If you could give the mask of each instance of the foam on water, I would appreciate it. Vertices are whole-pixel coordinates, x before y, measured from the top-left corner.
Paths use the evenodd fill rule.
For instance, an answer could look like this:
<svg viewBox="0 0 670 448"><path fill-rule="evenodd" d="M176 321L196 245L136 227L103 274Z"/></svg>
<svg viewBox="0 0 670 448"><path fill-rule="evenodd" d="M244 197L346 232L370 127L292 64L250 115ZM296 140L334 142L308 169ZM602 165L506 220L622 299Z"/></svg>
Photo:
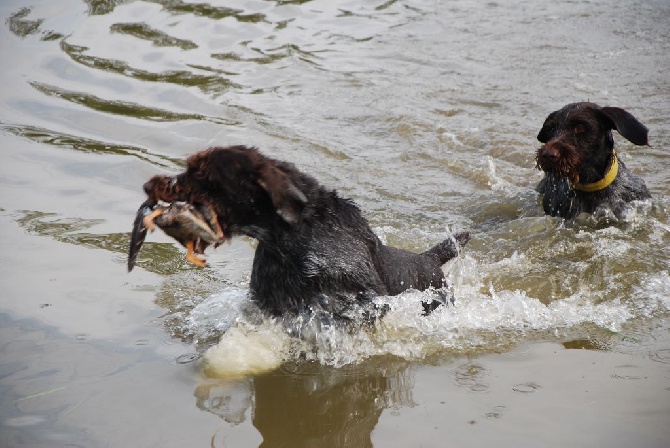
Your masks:
<svg viewBox="0 0 670 448"><path fill-rule="evenodd" d="M227 286L221 291L203 298L193 298L194 307L180 318L181 333L191 337L202 346L210 346L203 355L203 367L206 374L214 376L234 376L274 369L286 361L311 360L335 367L358 363L373 356L396 356L405 360L421 360L434 356L503 350L528 341L588 336L594 326L613 333L625 332L625 325L635 319L662 316L670 311L670 274L661 248L668 238L667 228L650 218L632 221L634 227L591 227L578 223L570 230L546 217L528 217L516 227L508 223L500 233L523 234L526 240L523 244L504 246L507 242L494 235L483 247L497 248L483 255L471 250L444 266L456 300L455 306L440 307L429 316L423 316L421 302L432 300L434 292L409 291L394 297L378 297L376 302L390 304L390 311L372 327L349 331L314 317L278 320L267 317L249 300L247 286ZM409 233L417 245L427 247L448 235L448 231L433 233L414 230ZM402 240L398 228L375 228L382 240ZM548 279L546 285L533 286L535 279ZM639 258L640 250L648 256Z"/></svg>
<svg viewBox="0 0 670 448"><path fill-rule="evenodd" d="M504 348L534 337L559 337L570 329L583 325L594 325L613 332L620 332L623 324L636 317L645 317L670 310L670 274L664 272L649 275L644 284L639 286L631 300L614 299L598 303L579 294L546 304L522 291L490 291L486 296L470 281L454 281L454 292L457 298L456 306L443 307L428 316L421 316L421 301L431 298L430 292L409 291L394 297L379 297L377 301L391 304L391 310L374 328L348 332L338 327L322 326L309 337L301 339L288 335L295 326L264 317L249 303L244 289L231 287L206 298L194 308L185 323L197 340L218 336L220 340L203 354L203 367L206 375L227 377L272 370L285 361L306 359L337 367L358 362L373 356L392 355L408 360L418 360L444 352L459 353Z"/></svg>
<svg viewBox="0 0 670 448"><path fill-rule="evenodd" d="M279 366L286 357L291 345L290 337L277 326L269 325L252 326L236 323L222 336L218 344L214 345L205 352L203 358L203 368L206 375L214 377L234 377L249 374L254 374L272 370Z"/></svg>

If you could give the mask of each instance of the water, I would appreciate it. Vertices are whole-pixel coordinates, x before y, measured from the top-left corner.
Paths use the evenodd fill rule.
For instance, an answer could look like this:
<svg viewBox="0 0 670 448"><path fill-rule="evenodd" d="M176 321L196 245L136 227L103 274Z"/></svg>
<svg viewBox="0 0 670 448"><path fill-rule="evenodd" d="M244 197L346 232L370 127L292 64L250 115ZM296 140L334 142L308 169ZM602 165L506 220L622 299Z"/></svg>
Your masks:
<svg viewBox="0 0 670 448"><path fill-rule="evenodd" d="M1 85L0 94L0 220L2 240L0 319L0 441L7 446L392 446L476 446L667 446L669 442L670 338L670 185L667 181L670 101L670 5L667 1L513 2L435 1L261 1L194 3L178 1L8 1L0 4ZM270 156L290 161L360 205L376 233L388 244L419 252L459 230L470 230L473 237L463 254L445 267L457 304L422 317L420 302L430 294L411 291L390 299L391 311L373 330L356 332L319 328L316 322L278 322L265 318L246 298L254 242L242 238L208 253L209 268L198 270L184 263L182 250L159 232L149 235L132 274L125 273L125 257L134 213L143 199L141 184L153 174L179 172L187 155L212 145L253 144ZM627 166L645 179L654 200L635 204L622 220L609 216L583 217L570 224L543 215L534 187L542 175L535 167L536 136L547 114L570 102L585 100L626 108L650 129L650 147L636 147L615 133L616 150ZM300 329L306 338L291 337L286 329Z"/></svg>

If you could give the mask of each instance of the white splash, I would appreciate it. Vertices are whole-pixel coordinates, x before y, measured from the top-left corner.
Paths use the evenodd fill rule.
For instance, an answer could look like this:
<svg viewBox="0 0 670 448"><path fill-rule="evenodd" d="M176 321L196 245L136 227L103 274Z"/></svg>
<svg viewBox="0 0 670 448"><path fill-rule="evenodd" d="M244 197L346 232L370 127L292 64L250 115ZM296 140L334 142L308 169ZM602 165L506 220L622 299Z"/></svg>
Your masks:
<svg viewBox="0 0 670 448"><path fill-rule="evenodd" d="M251 374L256 374L276 369L286 357L291 344L291 338L278 327L270 325L253 326L237 323L229 328L223 335L218 344L210 348L204 353L201 361L204 373L211 377L236 377Z"/></svg>
<svg viewBox="0 0 670 448"><path fill-rule="evenodd" d="M646 301L645 307L632 309L630 305L616 299L602 303L594 303L578 295L544 305L540 300L527 296L523 291L491 291L491 296L485 296L467 284L454 288L457 299L456 306L442 307L428 316L421 315L421 301L432 298L428 292L409 291L394 297L380 297L379 302L391 303L391 311L373 328L350 332L334 327L323 328L309 341L290 336L285 326L272 319L253 317L244 312L241 290L223 291L208 298L195 308L189 319L190 330L197 335L210 337L213 331L223 332L218 343L204 353L202 363L205 375L219 377L236 377L275 369L284 361L306 359L337 367L360 362L369 357L388 355L414 360L447 351L460 353L514 343L525 335L547 331L557 333L582 324L593 324L614 332L621 331L621 326L632 318L670 309L670 299L667 294L670 287L670 277L666 272L656 276L651 276L646 286L638 291L640 296L657 297L656 301Z"/></svg>
<svg viewBox="0 0 670 448"><path fill-rule="evenodd" d="M485 272L497 272L513 267L519 268L512 275L523 275L531 269L536 261L524 252L513 252L510 256L490 263L476 260L467 254L462 255L449 267L447 275L456 298L455 306L440 307L428 316L423 316L421 302L433 299L432 292L409 291L394 297L380 297L375 300L390 305L390 310L374 327L348 331L338 327L300 321L279 322L263 315L248 299L246 288L227 286L224 290L201 300L182 321L183 331L198 341L219 341L202 355L202 364L205 374L213 376L238 376L275 369L285 361L310 360L336 367L359 363L368 358L378 356L396 356L406 360L420 360L434 355L493 350L509 347L524 341L565 335L576 329L595 326L614 332L621 332L625 324L636 318L656 316L670 312L670 275L667 271L653 272L637 277L638 285L619 295L616 289L609 290L609 298L586 282L563 297L550 300L530 296L526 291L497 289L494 285L482 285ZM573 262L573 268L579 269L587 262L596 263L612 259L623 259L634 250L631 240L619 229L610 227L589 232L575 231L569 254L585 245L593 251L589 260ZM302 328L302 337L295 336L297 328ZM391 228L381 235L393 233Z"/></svg>

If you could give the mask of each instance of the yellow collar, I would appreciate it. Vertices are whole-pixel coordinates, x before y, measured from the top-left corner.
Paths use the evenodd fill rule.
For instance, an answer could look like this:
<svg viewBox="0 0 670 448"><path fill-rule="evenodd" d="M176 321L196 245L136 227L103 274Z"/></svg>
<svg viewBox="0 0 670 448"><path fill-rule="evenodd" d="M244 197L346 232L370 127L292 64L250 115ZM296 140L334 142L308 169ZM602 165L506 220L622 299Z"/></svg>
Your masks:
<svg viewBox="0 0 670 448"><path fill-rule="evenodd" d="M574 188L580 191L587 192L595 192L604 189L610 185L615 179L618 173L618 159L615 152L613 151L611 164L608 171L602 179L596 182L587 184L583 184L579 183L573 186Z"/></svg>

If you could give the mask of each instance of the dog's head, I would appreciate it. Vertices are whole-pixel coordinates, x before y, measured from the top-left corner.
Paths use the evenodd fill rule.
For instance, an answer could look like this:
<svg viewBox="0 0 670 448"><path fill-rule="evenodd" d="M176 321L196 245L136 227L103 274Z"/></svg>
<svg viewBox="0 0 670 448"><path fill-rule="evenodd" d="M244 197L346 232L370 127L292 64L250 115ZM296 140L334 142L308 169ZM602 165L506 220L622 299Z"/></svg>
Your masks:
<svg viewBox="0 0 670 448"><path fill-rule="evenodd" d="M537 167L547 173L552 173L567 178L574 184L580 183L580 178L601 176L609 165L613 148L612 130L616 130L624 137L636 145L647 145L648 130L632 115L623 109L616 107L601 107L593 103L584 102L570 104L557 111L552 112L546 119L537 137L542 144L536 154Z"/></svg>
<svg viewBox="0 0 670 448"><path fill-rule="evenodd" d="M147 203L154 205L160 201L169 202L173 202L183 200L183 193L174 176L157 175L148 180L143 186L143 188L148 198Z"/></svg>
<svg viewBox="0 0 670 448"><path fill-rule="evenodd" d="M305 177L291 164L277 161L264 156L254 148L243 146L215 147L196 153L188 158L186 171L174 177L175 191L179 192L184 200L193 203L207 203L214 209L221 225L228 232L234 232L236 228L248 226L272 227L278 220L289 226L296 226L300 223L307 199L303 191Z"/></svg>

